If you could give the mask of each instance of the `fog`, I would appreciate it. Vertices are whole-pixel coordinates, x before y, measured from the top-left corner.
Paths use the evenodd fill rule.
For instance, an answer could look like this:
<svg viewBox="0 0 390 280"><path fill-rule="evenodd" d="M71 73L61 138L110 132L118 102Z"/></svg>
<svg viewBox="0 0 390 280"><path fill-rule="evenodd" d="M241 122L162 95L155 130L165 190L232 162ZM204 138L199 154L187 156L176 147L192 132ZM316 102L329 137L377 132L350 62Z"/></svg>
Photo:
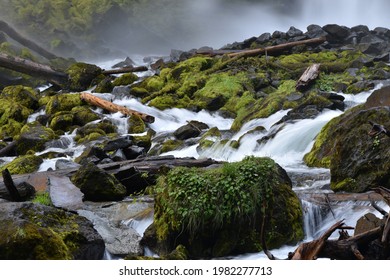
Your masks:
<svg viewBox="0 0 390 280"><path fill-rule="evenodd" d="M172 13L168 11L150 11L170 22L158 30L150 27L152 23L142 22L144 29L138 31L146 30L153 35L148 37L145 33L141 34L133 33L132 40L126 43L126 49L123 44L115 46L125 51L136 52L159 52L165 53L173 49L187 50L204 46L209 46L215 48L220 48L227 44L237 41L242 41L253 36L258 36L265 32L273 33L276 29L284 32L293 26L305 32L308 25L317 24L321 26L333 23L350 27L358 25L366 25L371 29L378 27L390 27L390 17L386 15L390 7L390 0L293 0L284 6L276 6L272 4L256 4L244 2L237 4L228 4L223 0L182 0L181 4L185 3L186 7L180 14ZM135 43L133 38L141 38Z"/></svg>

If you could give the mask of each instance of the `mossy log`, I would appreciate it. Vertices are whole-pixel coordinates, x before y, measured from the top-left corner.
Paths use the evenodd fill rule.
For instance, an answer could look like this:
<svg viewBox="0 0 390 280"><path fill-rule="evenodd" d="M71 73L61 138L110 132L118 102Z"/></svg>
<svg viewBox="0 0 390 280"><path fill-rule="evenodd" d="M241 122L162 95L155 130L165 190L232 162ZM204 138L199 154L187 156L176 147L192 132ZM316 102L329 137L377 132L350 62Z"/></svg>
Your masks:
<svg viewBox="0 0 390 280"><path fill-rule="evenodd" d="M153 123L155 119L153 116L136 111L127 108L123 106L118 105L103 99L88 93L85 92L81 93L81 99L82 99L90 104L106 110L110 112L120 112L125 115L129 116L136 115L140 117L143 121L149 123Z"/></svg>

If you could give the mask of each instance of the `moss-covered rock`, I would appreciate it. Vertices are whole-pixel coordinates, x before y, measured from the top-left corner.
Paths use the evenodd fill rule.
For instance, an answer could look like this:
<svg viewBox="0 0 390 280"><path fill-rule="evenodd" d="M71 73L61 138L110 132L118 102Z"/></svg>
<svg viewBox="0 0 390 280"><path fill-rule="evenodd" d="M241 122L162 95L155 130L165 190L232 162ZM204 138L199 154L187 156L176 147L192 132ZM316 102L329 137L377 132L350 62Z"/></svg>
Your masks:
<svg viewBox="0 0 390 280"><path fill-rule="evenodd" d="M79 170L71 177L71 181L79 188L84 195L84 200L97 201L113 201L120 200L124 198L126 194L126 187L121 184L113 175L107 173L92 163L89 163L79 168Z"/></svg>
<svg viewBox="0 0 390 280"><path fill-rule="evenodd" d="M102 259L105 247L102 239L93 227L92 223L83 217L55 208L29 202L23 203L3 203L0 204L0 222L3 226L0 229L0 259L7 260L58 260L81 259Z"/></svg>
<svg viewBox="0 0 390 280"><path fill-rule="evenodd" d="M333 191L363 192L368 190L373 187L380 186L390 188L390 167L389 162L390 152L388 148L390 144L390 138L384 135L378 135L375 137L369 137L368 132L372 129L368 121L371 121L382 124L386 127L390 127L390 111L389 107L375 107L366 109L364 105L360 105L333 119L326 125L323 128L317 137L312 149L304 158L305 162L310 166L330 167L331 175L331 187Z"/></svg>
<svg viewBox="0 0 390 280"><path fill-rule="evenodd" d="M136 115L133 115L129 117L128 122L128 133L130 134L134 134L141 133L145 132L146 126L144 122L140 116Z"/></svg>
<svg viewBox="0 0 390 280"><path fill-rule="evenodd" d="M19 135L20 132L23 126L23 124L12 119L9 119L8 122L0 126L0 138L2 139L11 137L12 138L18 135Z"/></svg>
<svg viewBox="0 0 390 280"><path fill-rule="evenodd" d="M99 115L91 110L88 106L78 106L73 108L72 108L71 112L73 115L74 125L83 126L93 121L100 119Z"/></svg>
<svg viewBox="0 0 390 280"><path fill-rule="evenodd" d="M182 244L187 248L190 258L210 258L252 252L261 250L260 230L263 217L262 213L266 213L266 240L271 249L287 243L294 243L303 238L302 210L298 198L291 188L291 182L285 171L272 160L268 158L262 158L248 157L241 162L233 163L227 163L219 168L210 169L186 168L175 168L159 178L156 188L155 213L154 225L156 238L155 249L169 252L174 249L174 244Z"/></svg>
<svg viewBox="0 0 390 280"><path fill-rule="evenodd" d="M1 106L0 111L0 125L3 125L8 123L9 119L12 119L16 121L21 123L25 123L26 122L29 115L33 113L33 110L28 108L9 99L0 99Z"/></svg>
<svg viewBox="0 0 390 280"><path fill-rule="evenodd" d="M36 172L39 168L43 161L41 157L33 155L26 155L24 156L20 156L16 158L11 162L1 167L0 170L1 171L8 169L11 174L24 174Z"/></svg>
<svg viewBox="0 0 390 280"><path fill-rule="evenodd" d="M115 125L108 121L101 121L103 122L95 123L90 123L78 129L76 135L75 139L78 143L82 143L90 141L95 140L101 137L106 136L109 134L116 134L117 130L117 128Z"/></svg>
<svg viewBox="0 0 390 280"><path fill-rule="evenodd" d="M138 80L138 76L136 74L132 73L126 73L118 77L112 82L113 86L116 86L129 85L133 83Z"/></svg>
<svg viewBox="0 0 390 280"><path fill-rule="evenodd" d="M60 112L58 112L51 117L51 120L49 126L52 130L56 131L59 130L64 131L68 131L71 126L73 125L74 121L74 117L72 113L64 111Z"/></svg>
<svg viewBox="0 0 390 280"><path fill-rule="evenodd" d="M54 114L58 112L65 111L71 111L73 107L82 106L83 102L80 97L80 94L57 94L59 95L52 96L46 106L46 113L49 114Z"/></svg>
<svg viewBox="0 0 390 280"><path fill-rule="evenodd" d="M68 78L67 88L71 91L79 92L87 89L92 86L92 81L96 79L101 73L102 69L95 65L84 63L78 63L71 65L66 71Z"/></svg>
<svg viewBox="0 0 390 280"><path fill-rule="evenodd" d="M5 98L13 101L18 104L22 105L27 108L35 110L38 109L38 93L31 88L20 85L18 86L11 86L4 88L1 94L1 98Z"/></svg>
<svg viewBox="0 0 390 280"><path fill-rule="evenodd" d="M56 138L56 136L53 130L42 125L36 121L35 122L29 123L23 126L20 132L20 136L17 139L17 146L16 150L19 155L23 155L27 153L27 152L31 150L36 152L41 151L45 148L45 143Z"/></svg>

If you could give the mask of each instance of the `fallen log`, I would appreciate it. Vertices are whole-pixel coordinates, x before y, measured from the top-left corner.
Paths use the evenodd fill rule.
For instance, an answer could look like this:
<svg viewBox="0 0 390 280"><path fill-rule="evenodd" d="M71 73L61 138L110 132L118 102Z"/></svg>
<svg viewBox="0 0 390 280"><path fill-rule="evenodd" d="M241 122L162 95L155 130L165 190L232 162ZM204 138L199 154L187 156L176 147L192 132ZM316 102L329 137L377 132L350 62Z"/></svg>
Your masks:
<svg viewBox="0 0 390 280"><path fill-rule="evenodd" d="M246 57L258 55L267 53L268 54L272 54L289 49L293 48L293 47L301 45L320 44L326 41L326 37L318 37L320 38L316 38L299 41L286 43L277 45L275 46L271 46L263 48L252 49L250 50L236 51L226 54L231 58L239 56L242 57Z"/></svg>
<svg viewBox="0 0 390 280"><path fill-rule="evenodd" d="M106 75L119 74L125 73L138 72L143 72L148 71L148 68L145 66L140 66L136 67L126 67L117 69L107 70L103 70L102 73Z"/></svg>
<svg viewBox="0 0 390 280"><path fill-rule="evenodd" d="M296 84L296 88L297 90L301 90L305 88L311 84L319 75L320 64L318 63L314 63L306 69L299 79Z"/></svg>
<svg viewBox="0 0 390 280"><path fill-rule="evenodd" d="M0 32L2 32L6 34L11 38L19 43L24 46L35 52L45 58L49 59L49 60L57 58L57 56L43 48L34 42L24 37L11 27L5 22L0 20Z"/></svg>
<svg viewBox="0 0 390 280"><path fill-rule="evenodd" d="M39 63L19 57L15 57L1 53L0 54L0 67L2 67L32 76L44 79L52 83L60 86L68 81L68 76L66 73L57 71L53 69L49 66L44 64Z"/></svg>
<svg viewBox="0 0 390 280"><path fill-rule="evenodd" d="M139 116L143 121L149 123L153 123L155 119L153 116L133 110L127 108L123 106L119 105L113 103L93 95L85 92L81 93L81 99L82 99L90 104L114 113L116 112L120 112L123 114L128 116L135 115Z"/></svg>
<svg viewBox="0 0 390 280"><path fill-rule="evenodd" d="M169 169L177 166L192 167L207 167L216 164L220 164L220 162L210 159L180 158L176 158L172 156L159 156L157 157L141 158L132 160L103 164L99 164L98 167L105 170L109 173L114 175L126 173L126 171L131 170L134 168L139 172L145 172L151 175L161 174L162 169ZM39 172L33 173L12 175L13 182L17 185L23 182L26 182L32 185L37 190L41 191L45 189L48 176L66 177L70 177L76 173L79 168L66 168L68 169L63 169ZM5 187L4 183L0 181L0 198L1 196L1 190L6 188ZM120 175L117 179L121 181Z"/></svg>

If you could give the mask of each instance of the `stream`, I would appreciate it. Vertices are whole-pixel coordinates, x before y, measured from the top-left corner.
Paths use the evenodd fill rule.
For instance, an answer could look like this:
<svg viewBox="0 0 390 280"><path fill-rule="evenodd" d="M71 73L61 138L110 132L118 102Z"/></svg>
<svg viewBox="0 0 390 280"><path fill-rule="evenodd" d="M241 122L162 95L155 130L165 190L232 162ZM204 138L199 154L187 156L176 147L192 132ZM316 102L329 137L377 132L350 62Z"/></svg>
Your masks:
<svg viewBox="0 0 390 280"><path fill-rule="evenodd" d="M357 219L369 212L378 215L368 202L344 202L328 205L318 205L305 199L308 193L329 192L330 174L329 170L321 168L308 168L303 161L303 157L311 148L316 136L327 122L344 112L336 110L325 110L314 119L305 119L279 124L279 120L288 113L288 110L282 110L264 119L256 119L246 123L235 135L227 134L229 141L223 145L218 141L210 148L200 153L197 152L197 143L184 149L166 153L161 155L171 155L178 157L211 158L217 160L233 162L242 160L246 156L267 156L272 158L286 170L293 182L293 189L301 199L304 212L305 238L303 241L310 241L317 237L337 221L343 219L348 226L355 226ZM170 109L162 111L145 105L133 98L116 99L113 94L99 94L102 98L113 99L115 103L154 116L156 121L149 126L156 132L156 138L167 133L174 131L189 121L195 120L206 123L210 128L217 127L221 131L226 131L230 129L234 119L226 119L216 113L202 111L197 113L182 109ZM73 160L80 155L85 147L76 145L74 141L75 131L61 137L56 146L39 153L43 154L49 151L62 152L67 157L45 160L38 171L44 171L50 168L55 169L55 163L60 159ZM153 220L152 211L141 218L133 218L122 220L121 224L134 230L141 236ZM373 90L355 95L336 93L345 97L345 103L349 108L365 102ZM118 113L105 115L111 120L118 126L118 130L125 136L127 129L127 119ZM285 246L271 251L277 258L284 258L299 245ZM268 258L262 253L229 257L233 259L259 259ZM113 65L118 61L110 61L97 64L104 69L108 69L109 65ZM230 141L240 140L241 145L237 150L230 147ZM261 125L265 130L253 133L246 133ZM115 259L117 258L106 251L104 259ZM31 116L29 121L33 121L40 114L45 112L40 112ZM146 255L155 255L144 247ZM134 60L140 65L144 65L140 58ZM270 140L258 142L261 138ZM379 205L386 210L386 205ZM379 84L374 90L383 86ZM103 110L95 109L101 114ZM141 73L146 76L151 73ZM13 159L3 159L9 161Z"/></svg>

